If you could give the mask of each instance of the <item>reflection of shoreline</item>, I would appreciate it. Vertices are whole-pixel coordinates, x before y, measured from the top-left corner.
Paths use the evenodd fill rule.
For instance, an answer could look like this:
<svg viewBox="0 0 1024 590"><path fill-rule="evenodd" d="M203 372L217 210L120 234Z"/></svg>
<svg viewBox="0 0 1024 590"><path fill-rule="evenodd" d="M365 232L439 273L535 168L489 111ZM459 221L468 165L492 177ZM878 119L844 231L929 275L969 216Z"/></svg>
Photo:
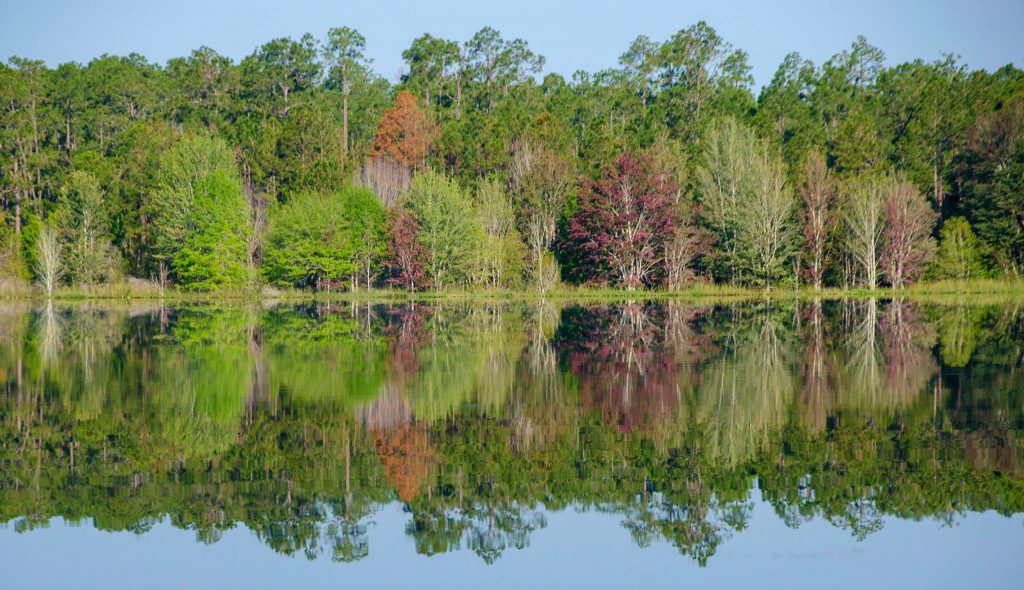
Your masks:
<svg viewBox="0 0 1024 590"><path fill-rule="evenodd" d="M858 535L870 535L884 516L953 518L966 511L994 509L1009 515L1024 510L1021 386L1011 369L1019 364L1019 310L924 308L906 302L848 304L692 306L655 304L558 308L550 304L433 307L311 306L272 309L46 308L0 315L0 520L31 528L56 515L85 514L109 531L144 527L157 515L172 514L177 525L195 528L211 539L234 522L258 523L266 542L279 551L302 550L305 543L333 545L328 507L347 515L332 528L362 556L361 522L383 503L399 497L413 514L409 532L425 552L471 547L487 559L529 541L530 532L544 525L539 505L587 507L620 514L638 544L664 538L701 562L733 531L742 529L754 477L787 524L822 517Z"/></svg>

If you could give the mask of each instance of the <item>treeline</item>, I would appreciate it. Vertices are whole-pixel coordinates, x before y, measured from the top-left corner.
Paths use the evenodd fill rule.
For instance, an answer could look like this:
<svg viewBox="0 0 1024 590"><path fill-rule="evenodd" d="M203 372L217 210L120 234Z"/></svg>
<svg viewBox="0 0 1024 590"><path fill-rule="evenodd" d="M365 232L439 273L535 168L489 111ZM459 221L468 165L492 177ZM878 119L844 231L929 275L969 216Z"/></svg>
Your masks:
<svg viewBox="0 0 1024 590"><path fill-rule="evenodd" d="M133 277L193 289L220 289L266 283L312 289L553 288L563 282L635 288L677 288L696 281L751 285L900 287L925 278L1017 277L1024 268L1024 72L1010 64L995 72L971 71L953 56L886 67L883 53L861 38L819 66L791 53L756 98L747 58L702 21L661 42L638 36L611 70L537 79L545 61L524 42L485 28L463 43L423 35L404 52L405 72L396 85L374 73L361 34L346 27L331 29L326 38L274 39L238 63L205 47L159 66L136 54L47 67L41 62L14 57L0 69L0 265L1 277L34 279L51 292L63 284L95 284Z"/></svg>

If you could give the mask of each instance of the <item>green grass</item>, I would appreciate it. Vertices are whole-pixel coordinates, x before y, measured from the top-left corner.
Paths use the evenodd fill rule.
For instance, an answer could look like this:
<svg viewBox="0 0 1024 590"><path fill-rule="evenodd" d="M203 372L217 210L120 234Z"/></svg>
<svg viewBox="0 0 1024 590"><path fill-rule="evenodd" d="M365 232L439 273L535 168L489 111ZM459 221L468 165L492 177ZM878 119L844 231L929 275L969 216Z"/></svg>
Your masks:
<svg viewBox="0 0 1024 590"><path fill-rule="evenodd" d="M945 281L924 283L903 289L880 288L875 290L830 288L818 291L808 288L777 287L769 290L758 288L710 284L697 284L681 290L657 290L631 291L609 288L565 286L544 294L528 290L450 290L413 293L390 289L331 292L278 288L260 285L216 292L197 292L173 288L162 290L155 283L142 281L60 288L53 298L59 300L162 300L168 302L241 302L270 300L317 301L371 301L375 302L438 301L458 302L463 301L552 300L588 302L682 300L701 301L822 299L879 298L901 297L922 300L957 302L961 300L972 302L1024 301L1024 281L976 280L967 282ZM42 300L47 298L40 288L26 281L0 281L0 300Z"/></svg>

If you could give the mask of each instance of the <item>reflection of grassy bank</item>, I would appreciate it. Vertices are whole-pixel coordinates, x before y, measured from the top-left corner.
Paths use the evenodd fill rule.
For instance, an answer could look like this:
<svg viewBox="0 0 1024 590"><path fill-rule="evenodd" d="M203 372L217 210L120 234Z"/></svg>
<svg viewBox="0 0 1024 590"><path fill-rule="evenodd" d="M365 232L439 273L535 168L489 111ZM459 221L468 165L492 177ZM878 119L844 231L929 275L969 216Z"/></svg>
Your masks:
<svg viewBox="0 0 1024 590"><path fill-rule="evenodd" d="M948 281L924 283L901 289L880 288L873 291L859 288L829 288L818 291L805 287L779 287L769 290L747 287L716 284L695 284L679 290L659 290L629 291L610 288L579 286L564 286L543 294L529 290L448 290L411 293L402 290L386 289L332 292L274 288L256 285L249 287L211 292L188 291L175 288L161 289L154 283L147 281L61 288L54 297L63 301L86 300L148 299L182 302L282 300L353 301L392 302L423 301L469 302L511 300L618 301L677 300L730 301L748 299L821 299L906 298L939 302L955 302L968 298L975 303L991 303L1024 300L1024 280L975 280L966 282ZM40 300L44 298L41 290L27 282L3 281L0 285L0 299L17 300Z"/></svg>

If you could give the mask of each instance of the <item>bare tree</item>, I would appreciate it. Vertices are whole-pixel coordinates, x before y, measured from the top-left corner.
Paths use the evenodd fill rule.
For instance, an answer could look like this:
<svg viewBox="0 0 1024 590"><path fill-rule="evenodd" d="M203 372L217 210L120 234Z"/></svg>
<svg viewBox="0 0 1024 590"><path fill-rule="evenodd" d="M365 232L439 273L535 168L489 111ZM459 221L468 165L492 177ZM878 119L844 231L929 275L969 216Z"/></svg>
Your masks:
<svg viewBox="0 0 1024 590"><path fill-rule="evenodd" d="M851 256L864 273L865 281L869 289L874 290L878 283L878 272L883 220L883 209L886 197L888 179L855 180L849 187L843 217L846 236L846 247Z"/></svg>
<svg viewBox="0 0 1024 590"><path fill-rule="evenodd" d="M673 238L666 241L664 258L665 278L666 286L670 289L678 289L687 283L696 280L697 276L693 266L697 257L708 252L708 236L694 225L683 222L676 229Z"/></svg>
<svg viewBox="0 0 1024 590"><path fill-rule="evenodd" d="M803 206L800 217L804 242L810 258L806 273L815 290L821 290L824 267L827 261L826 254L826 246L829 235L836 226L837 218L835 209L836 193L836 185L821 154L813 151L808 157L803 167L803 180L799 190Z"/></svg>
<svg viewBox="0 0 1024 590"><path fill-rule="evenodd" d="M354 183L359 186L364 186L376 194L386 208L394 207L411 182L412 178L412 170L410 166L387 157L374 157L367 159L354 175Z"/></svg>
<svg viewBox="0 0 1024 590"><path fill-rule="evenodd" d="M742 205L738 217L737 241L746 260L754 274L760 277L766 287L770 287L776 274L780 271L790 251L792 228L791 222L794 202L791 190L785 183L784 165L781 159L766 146L759 146L759 153L754 166L753 190L741 201Z"/></svg>
<svg viewBox="0 0 1024 590"><path fill-rule="evenodd" d="M510 183L522 225L520 229L530 250L535 284L542 292L549 281L543 280L552 273L545 273L544 267L548 258L544 255L555 239L558 218L572 185L573 177L570 165L552 149L544 146L536 146L523 138L513 146L510 167Z"/></svg>
<svg viewBox="0 0 1024 590"><path fill-rule="evenodd" d="M35 272L39 282L45 289L48 297L52 297L54 291L64 276L64 266L62 260L62 246L55 230L47 225L40 233L38 259L35 266Z"/></svg>

